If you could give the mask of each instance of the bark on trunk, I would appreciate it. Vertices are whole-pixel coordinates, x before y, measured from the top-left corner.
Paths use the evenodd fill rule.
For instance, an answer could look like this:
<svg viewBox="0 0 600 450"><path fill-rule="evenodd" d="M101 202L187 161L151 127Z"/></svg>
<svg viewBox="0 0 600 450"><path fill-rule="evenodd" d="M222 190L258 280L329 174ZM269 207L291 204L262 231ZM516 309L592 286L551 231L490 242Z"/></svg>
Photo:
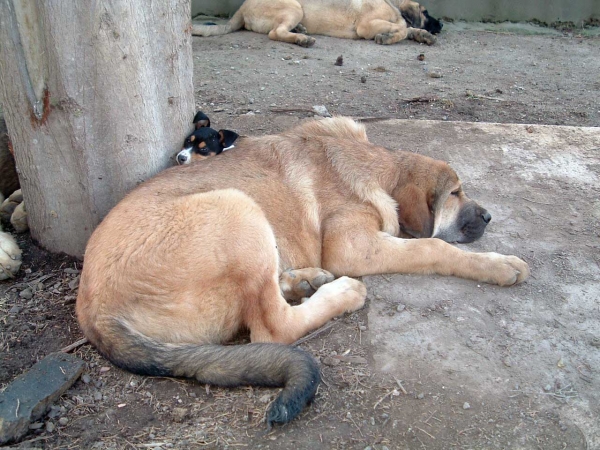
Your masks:
<svg viewBox="0 0 600 450"><path fill-rule="evenodd" d="M3 106L27 208L32 236L43 246L52 251L82 256L88 238L95 227L114 205L132 188L173 163L173 159L191 125L194 109L190 23L190 0L86 0L0 0L0 102Z"/></svg>

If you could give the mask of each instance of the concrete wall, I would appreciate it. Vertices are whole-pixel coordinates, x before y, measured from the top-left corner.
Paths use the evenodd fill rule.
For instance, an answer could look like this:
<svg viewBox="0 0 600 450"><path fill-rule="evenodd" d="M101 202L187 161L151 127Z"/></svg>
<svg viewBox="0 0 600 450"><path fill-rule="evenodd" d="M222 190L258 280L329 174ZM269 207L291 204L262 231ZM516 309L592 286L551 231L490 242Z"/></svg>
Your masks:
<svg viewBox="0 0 600 450"><path fill-rule="evenodd" d="M535 19L548 23L556 21L571 21L575 23L593 18L600 19L600 0L421 0L434 17L447 17L458 20L477 21L487 20L498 21L525 21ZM192 14L196 15L200 13L211 15L230 15L242 4L243 0L192 0Z"/></svg>

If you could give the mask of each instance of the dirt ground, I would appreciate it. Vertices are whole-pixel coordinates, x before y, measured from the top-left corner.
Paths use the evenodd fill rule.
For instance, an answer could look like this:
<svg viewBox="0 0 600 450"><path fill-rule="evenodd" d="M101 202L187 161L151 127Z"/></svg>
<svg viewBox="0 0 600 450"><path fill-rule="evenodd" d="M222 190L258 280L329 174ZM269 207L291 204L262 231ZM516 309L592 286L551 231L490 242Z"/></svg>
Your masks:
<svg viewBox="0 0 600 450"><path fill-rule="evenodd" d="M449 26L432 48L406 42L389 47L322 37L311 50L269 41L266 36L243 32L221 37L194 39L196 105L210 116L215 128L229 128L244 134L275 133L314 115L313 105L324 105L330 113L377 119L366 124L371 141L390 147L409 149L450 161L466 183L467 192L488 207L495 217L485 236L467 249L517 254L532 264L533 277L523 286L505 289L448 278L391 275L365 278L369 291L367 308L332 322L331 327L300 345L320 360L324 379L313 405L292 423L266 433L262 417L278 390L250 388L224 390L187 381L133 376L110 365L87 345L73 352L88 363L85 374L15 448L193 448L488 449L600 449L600 341L599 176L599 133L567 127L556 131L535 124L600 127L600 38L528 28L511 31ZM18 279L0 283L0 382L2 387L42 357L82 338L73 315L80 263L74 259L46 254L25 236L19 236L25 260ZM499 125L455 124L466 121L533 124L532 128ZM393 118L439 120L448 122L378 122ZM340 54L344 65L333 65Z"/></svg>

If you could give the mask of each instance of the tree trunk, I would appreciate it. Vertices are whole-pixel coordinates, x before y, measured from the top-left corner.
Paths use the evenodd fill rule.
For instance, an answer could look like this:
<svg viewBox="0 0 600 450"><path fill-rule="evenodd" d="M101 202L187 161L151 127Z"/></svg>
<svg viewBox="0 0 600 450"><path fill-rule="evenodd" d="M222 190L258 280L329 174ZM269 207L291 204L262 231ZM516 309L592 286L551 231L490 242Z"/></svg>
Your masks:
<svg viewBox="0 0 600 450"><path fill-rule="evenodd" d="M190 23L190 0L0 0L0 97L13 146L33 238L50 251L82 256L86 243L94 228L115 204L135 186L173 163L173 159L191 125L194 109Z"/></svg>

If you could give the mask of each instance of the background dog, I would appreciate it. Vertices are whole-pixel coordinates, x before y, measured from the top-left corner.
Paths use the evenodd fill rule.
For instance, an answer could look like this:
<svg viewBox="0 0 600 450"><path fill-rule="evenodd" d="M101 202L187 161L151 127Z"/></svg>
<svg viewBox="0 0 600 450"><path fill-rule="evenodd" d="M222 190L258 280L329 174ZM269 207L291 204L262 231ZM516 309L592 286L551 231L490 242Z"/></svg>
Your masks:
<svg viewBox="0 0 600 450"><path fill-rule="evenodd" d="M528 265L517 257L488 253L468 253L443 241L471 242L482 235L492 216L464 194L458 176L446 163L408 152L391 152L368 142L364 127L346 117L309 122L279 135L243 138L235 149L196 164L166 170L134 190L112 210L94 232L87 247L76 307L79 324L87 337L105 357L118 366L138 374L187 377L222 386L252 385L285 386L267 412L267 424L290 422L313 397L319 380L319 370L312 357L294 347L286 346L340 314L363 307L366 295L365 285L349 277L383 273L438 273L503 285L517 284L528 277ZM252 345L222 346L241 330L249 330ZM292 307L287 301L308 298L305 302ZM417 238L401 240L400 232Z"/></svg>
<svg viewBox="0 0 600 450"><path fill-rule="evenodd" d="M315 39L305 34L323 35L341 38L374 40L379 44L392 44L405 39L410 39L430 45L436 41L434 34L441 32L442 26L440 21L430 16L425 8L414 1L401 0L246 0L226 25L192 25L192 35L205 36L223 35L244 28L248 30L268 35L270 39L292 43L306 47L314 45Z"/></svg>

